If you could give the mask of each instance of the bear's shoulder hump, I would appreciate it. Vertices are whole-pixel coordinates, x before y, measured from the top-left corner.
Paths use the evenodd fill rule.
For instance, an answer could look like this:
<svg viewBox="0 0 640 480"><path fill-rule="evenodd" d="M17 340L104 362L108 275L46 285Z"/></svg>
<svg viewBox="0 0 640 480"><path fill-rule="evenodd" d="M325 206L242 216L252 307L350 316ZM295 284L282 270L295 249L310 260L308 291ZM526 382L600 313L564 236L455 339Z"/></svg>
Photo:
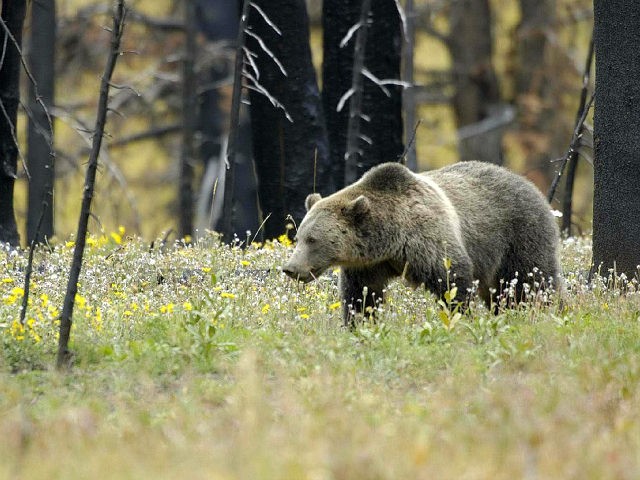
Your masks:
<svg viewBox="0 0 640 480"><path fill-rule="evenodd" d="M412 172L406 167L399 163L390 163L381 164L372 168L363 176L361 181L364 186L378 191L393 190L402 190L406 188L413 182L415 182L415 178Z"/></svg>

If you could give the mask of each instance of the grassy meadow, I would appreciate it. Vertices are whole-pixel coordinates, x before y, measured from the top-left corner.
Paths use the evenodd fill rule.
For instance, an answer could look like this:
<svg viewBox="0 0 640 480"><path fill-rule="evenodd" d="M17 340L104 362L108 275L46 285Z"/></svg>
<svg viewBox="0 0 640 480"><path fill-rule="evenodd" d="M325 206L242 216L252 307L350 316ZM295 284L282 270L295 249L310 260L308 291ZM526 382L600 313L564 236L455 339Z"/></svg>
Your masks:
<svg viewBox="0 0 640 480"><path fill-rule="evenodd" d="M222 246L213 234L193 246L148 244L121 231L90 239L77 298L72 337L75 365L67 375L54 371L57 321L73 247L70 241L36 253L27 321L23 327L18 321L27 254L1 251L0 258L0 478L23 479L149 478L238 479L632 479L640 477L640 301L636 293L621 294L616 284L587 286L584 274L590 262L590 243L582 238L563 241L563 261L568 290L562 306L555 297L549 306L528 306L494 315L480 305L447 328L433 296L394 282L376 323L364 323L352 332L341 327L335 271L304 287L285 278L278 269L292 248L285 239L243 249Z"/></svg>

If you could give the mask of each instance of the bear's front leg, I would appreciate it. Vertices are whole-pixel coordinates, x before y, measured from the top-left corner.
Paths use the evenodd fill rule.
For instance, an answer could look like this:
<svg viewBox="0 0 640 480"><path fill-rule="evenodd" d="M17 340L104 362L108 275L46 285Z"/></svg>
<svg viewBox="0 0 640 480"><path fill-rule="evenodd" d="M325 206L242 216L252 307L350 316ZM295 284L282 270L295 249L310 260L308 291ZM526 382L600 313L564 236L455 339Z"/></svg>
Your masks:
<svg viewBox="0 0 640 480"><path fill-rule="evenodd" d="M344 325L348 327L354 327L356 315L362 313L367 317L373 316L373 310L377 304L383 301L383 292L389 279L396 274L389 265L383 264L379 264L370 267L356 268L350 268L342 267L339 281L343 305L343 317Z"/></svg>

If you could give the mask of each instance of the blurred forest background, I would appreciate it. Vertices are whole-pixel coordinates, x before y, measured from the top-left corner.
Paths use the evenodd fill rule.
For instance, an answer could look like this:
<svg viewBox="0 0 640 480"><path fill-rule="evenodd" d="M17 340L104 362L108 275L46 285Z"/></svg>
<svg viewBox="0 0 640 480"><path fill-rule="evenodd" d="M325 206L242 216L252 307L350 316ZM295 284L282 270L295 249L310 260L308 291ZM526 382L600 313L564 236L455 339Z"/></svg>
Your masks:
<svg viewBox="0 0 640 480"><path fill-rule="evenodd" d="M501 163L533 180L545 194L559 165L555 160L564 155L571 139L593 24L592 1L588 0L415 0L401 2L407 17L402 80L413 85L404 87L405 145L410 143L416 121L421 120L414 136L418 170L427 170L472 157ZM185 121L192 132L193 165L194 225L198 230L217 228L223 210L214 197L224 163L220 155L227 141L235 48L240 6L236 0L198 0L190 14L190 2L175 0L133 0L128 3L127 24L123 40L123 51L114 75L110 114L102 153L90 231L94 233L117 231L121 225L128 232L150 240L171 230L180 232L181 159L185 154ZM75 231L102 70L109 47L110 2L102 0L57 0L56 7L54 102L50 109L54 123L55 175L55 236L64 239ZM248 113L242 112L237 176L249 213L237 226L237 233L257 232L261 219L254 209L257 204L254 169L247 130ZM590 229L593 176L588 150L579 159L572 220L577 232ZM321 67L323 59L322 1L307 1L313 62L322 89ZM26 243L27 179L19 160L15 207L22 244ZM17 134L22 152L26 152L27 112L32 103L29 80L23 71ZM23 52L32 55L33 19L28 11L24 23ZM562 182L552 206L561 210ZM413 62L406 53L413 37Z"/></svg>

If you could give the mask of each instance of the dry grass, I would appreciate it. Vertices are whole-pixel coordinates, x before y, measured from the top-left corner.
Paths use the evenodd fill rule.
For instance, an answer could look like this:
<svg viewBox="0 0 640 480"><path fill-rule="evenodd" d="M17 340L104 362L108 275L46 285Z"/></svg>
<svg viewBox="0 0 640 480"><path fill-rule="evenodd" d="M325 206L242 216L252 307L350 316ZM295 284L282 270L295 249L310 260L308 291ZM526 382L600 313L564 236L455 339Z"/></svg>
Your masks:
<svg viewBox="0 0 640 480"><path fill-rule="evenodd" d="M244 250L221 247L212 237L195 247L148 251L143 242L115 237L96 239L87 259L73 333L76 367L68 376L51 370L55 345L55 314L42 305L45 291L50 304L58 306L71 249L61 244L53 254L39 253L30 313L31 325L21 332L13 326L24 257L5 254L0 258L6 276L0 279L0 337L2 344L0 387L0 478L239 478L363 479L638 478L640 471L640 303L636 294L623 296L614 288L587 289L579 271L588 265L588 241L566 241L564 257L570 291L564 311L555 306L491 314L481 309L460 321L451 332L440 323L434 298L394 283L389 292L390 300L375 325L364 325L352 333L341 328L332 275L306 287L297 287L276 270L289 250L280 243Z"/></svg>

